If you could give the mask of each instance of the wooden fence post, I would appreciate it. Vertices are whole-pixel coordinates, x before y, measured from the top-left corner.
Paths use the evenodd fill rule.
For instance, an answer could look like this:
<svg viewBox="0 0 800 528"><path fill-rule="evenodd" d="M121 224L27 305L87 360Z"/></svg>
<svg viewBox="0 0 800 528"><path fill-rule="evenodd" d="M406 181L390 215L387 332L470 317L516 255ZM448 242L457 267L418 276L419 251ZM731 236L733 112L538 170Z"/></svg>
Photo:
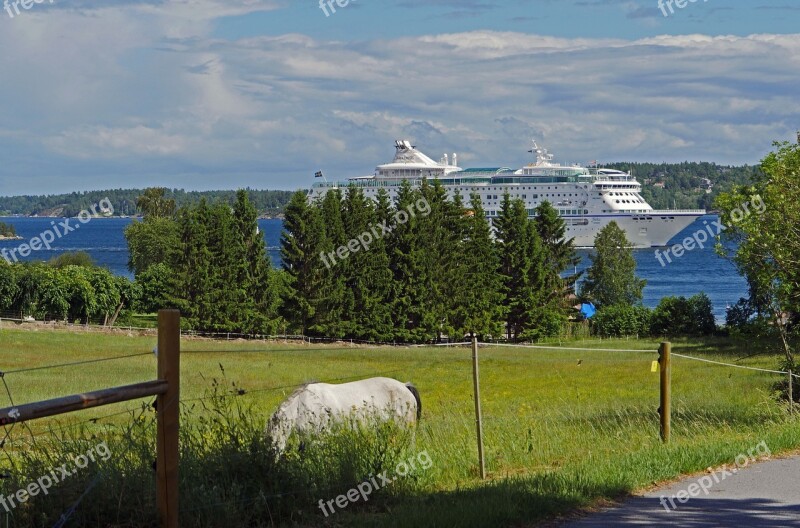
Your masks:
<svg viewBox="0 0 800 528"><path fill-rule="evenodd" d="M793 389L793 373L790 368L788 371L788 394L790 414L794 413Z"/></svg>
<svg viewBox="0 0 800 528"><path fill-rule="evenodd" d="M671 342L663 342L660 347L659 351L660 375L660 432L661 438L664 443L669 443L671 430L671 375L670 364Z"/></svg>
<svg viewBox="0 0 800 528"><path fill-rule="evenodd" d="M157 460L156 464L157 480L157 505L160 528L179 528L178 506L179 431L180 397L180 312L176 310L160 310L158 316L158 379L168 382L168 390L157 398Z"/></svg>
<svg viewBox="0 0 800 528"><path fill-rule="evenodd" d="M475 408L476 416L477 438L480 473L481 480L486 479L483 441L483 437L482 418L480 396L479 366L478 357L478 342L477 337L472 337L472 344L473 381L474 388Z"/></svg>

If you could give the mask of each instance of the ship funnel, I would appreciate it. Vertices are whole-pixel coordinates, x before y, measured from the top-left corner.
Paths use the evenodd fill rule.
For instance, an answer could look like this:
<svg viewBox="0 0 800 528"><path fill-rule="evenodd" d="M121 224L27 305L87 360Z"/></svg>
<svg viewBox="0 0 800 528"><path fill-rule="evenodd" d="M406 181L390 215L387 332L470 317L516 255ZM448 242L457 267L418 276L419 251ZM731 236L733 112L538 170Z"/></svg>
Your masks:
<svg viewBox="0 0 800 528"><path fill-rule="evenodd" d="M443 157L443 164L445 165L449 165L449 160L448 155L446 152Z"/></svg>
<svg viewBox="0 0 800 528"><path fill-rule="evenodd" d="M453 166L457 166L458 165L457 160L457 154L455 153L453 153Z"/></svg>

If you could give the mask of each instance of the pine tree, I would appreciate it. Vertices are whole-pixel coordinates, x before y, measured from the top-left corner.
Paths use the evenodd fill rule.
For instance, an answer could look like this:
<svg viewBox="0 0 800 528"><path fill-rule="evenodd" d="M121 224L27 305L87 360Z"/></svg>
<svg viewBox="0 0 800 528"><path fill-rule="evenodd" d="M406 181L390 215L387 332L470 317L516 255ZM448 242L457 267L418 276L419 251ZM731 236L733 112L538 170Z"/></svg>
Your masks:
<svg viewBox="0 0 800 528"><path fill-rule="evenodd" d="M642 291L647 281L637 278L635 274L636 262L633 254L632 245L627 239L624 231L613 221L600 230L595 239L595 251L590 257L592 263L587 272L587 279L583 285L582 294L600 307L619 305L632 305L640 303L642 299Z"/></svg>
<svg viewBox="0 0 800 528"><path fill-rule="evenodd" d="M205 328L220 332L242 332L246 330L244 323L247 319L250 311L250 300L248 296L248 268L245 249L240 242L231 208L227 204L219 203L210 208L206 232L208 237L206 243L211 258L210 273L210 289L206 294L209 299L209 319Z"/></svg>

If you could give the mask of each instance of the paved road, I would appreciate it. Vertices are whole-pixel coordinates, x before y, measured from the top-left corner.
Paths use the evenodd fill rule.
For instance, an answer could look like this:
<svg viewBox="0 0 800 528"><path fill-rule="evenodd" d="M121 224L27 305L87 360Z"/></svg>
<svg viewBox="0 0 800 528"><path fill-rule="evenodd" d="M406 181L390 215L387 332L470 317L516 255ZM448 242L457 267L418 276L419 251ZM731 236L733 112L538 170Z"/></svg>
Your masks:
<svg viewBox="0 0 800 528"><path fill-rule="evenodd" d="M722 478L720 470L716 472L719 482L714 482L710 475L701 483L702 475L688 478L677 483L631 499L618 507L590 515L583 519L566 524L567 528L591 528L625 526L688 527L741 527L800 528L800 457L788 459L777 459L750 465ZM682 503L673 498L674 510L667 499L675 496L682 490L686 492L693 491L696 495ZM707 484L708 494L699 488L699 484ZM661 503L662 495L668 510ZM689 490L691 484L698 486Z"/></svg>

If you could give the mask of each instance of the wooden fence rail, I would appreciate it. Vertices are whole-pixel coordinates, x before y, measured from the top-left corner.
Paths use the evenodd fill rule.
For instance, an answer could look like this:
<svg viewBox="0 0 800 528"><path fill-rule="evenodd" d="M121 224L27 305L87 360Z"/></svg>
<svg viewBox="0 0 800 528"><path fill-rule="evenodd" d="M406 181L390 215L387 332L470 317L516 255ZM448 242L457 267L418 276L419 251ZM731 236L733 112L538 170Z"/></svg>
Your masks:
<svg viewBox="0 0 800 528"><path fill-rule="evenodd" d="M0 425L8 425L137 399L157 395L157 427L156 498L159 520L161 528L178 528L179 397L180 377L180 313L176 310L161 310L158 317L157 380L106 389L0 409Z"/></svg>

